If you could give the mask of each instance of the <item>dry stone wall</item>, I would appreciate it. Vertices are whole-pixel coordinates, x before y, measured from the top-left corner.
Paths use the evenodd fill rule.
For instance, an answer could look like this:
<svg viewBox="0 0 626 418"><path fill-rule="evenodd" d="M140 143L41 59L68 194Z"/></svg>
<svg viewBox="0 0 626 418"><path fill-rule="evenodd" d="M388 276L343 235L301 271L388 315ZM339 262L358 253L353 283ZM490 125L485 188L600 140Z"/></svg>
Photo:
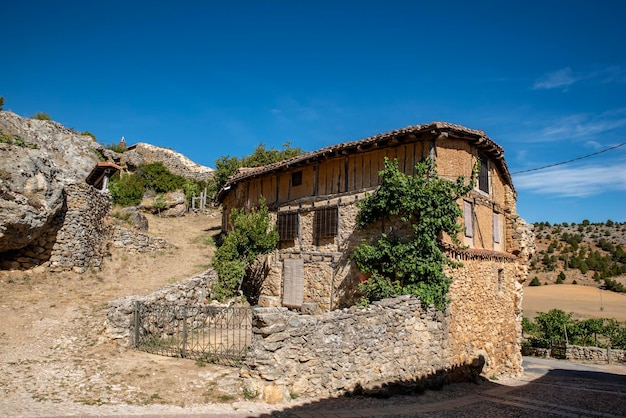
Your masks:
<svg viewBox="0 0 626 418"><path fill-rule="evenodd" d="M109 226L103 221L110 209L111 203L108 193L100 191L84 183L77 183L65 187L67 209L65 213L63 223L56 235L56 240L53 246L49 267L52 271L73 270L79 272L83 272L89 268L99 269L104 258L109 255L107 240L109 233Z"/></svg>
<svg viewBox="0 0 626 418"><path fill-rule="evenodd" d="M121 345L128 347L133 345L135 304L138 301L145 305L149 311L153 305L168 303L179 306L194 306L202 305L209 296L209 286L218 277L214 270L210 269L201 274L165 287L146 296L125 296L109 302L106 318L106 330L110 337Z"/></svg>
<svg viewBox="0 0 626 418"><path fill-rule="evenodd" d="M468 359L468 363L452 367L448 347L447 314L430 307L424 307L418 298L409 295L375 302L367 308L353 307L313 316L300 314L281 307L257 308L253 309L253 343L241 374L248 389L268 402L278 402L295 395L311 398L319 398L363 391L367 392L388 391L394 388L419 389L448 381L476 377L480 372L482 358Z"/></svg>

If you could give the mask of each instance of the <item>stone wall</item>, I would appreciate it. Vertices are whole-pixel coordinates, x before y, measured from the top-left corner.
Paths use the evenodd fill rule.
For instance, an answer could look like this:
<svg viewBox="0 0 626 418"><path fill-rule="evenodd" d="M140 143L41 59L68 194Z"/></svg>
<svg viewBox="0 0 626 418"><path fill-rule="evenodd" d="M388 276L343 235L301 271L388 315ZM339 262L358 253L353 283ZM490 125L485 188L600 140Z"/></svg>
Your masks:
<svg viewBox="0 0 626 418"><path fill-rule="evenodd" d="M566 359L569 360L594 363L602 364L611 363L626 363L626 350L622 349L616 349L595 347L591 347L571 345L568 344L566 348ZM538 357L551 358L551 349L530 347L524 346L522 352L525 355Z"/></svg>
<svg viewBox="0 0 626 418"><path fill-rule="evenodd" d="M196 306L201 305L208 299L210 284L216 279L217 275L214 270L210 269L200 275L181 281L158 290L146 296L125 296L109 302L106 317L106 330L110 337L120 345L128 347L133 346L135 305L137 301L142 302L149 311L151 305L169 303L179 306Z"/></svg>
<svg viewBox="0 0 626 418"><path fill-rule="evenodd" d="M66 209L62 225L56 234L56 238L51 253L49 265L51 271L73 270L79 272L83 272L89 268L99 269L105 256L109 254L107 243L109 232L109 226L103 221L110 209L111 203L109 194L98 190L84 183L77 183L65 186L66 202Z"/></svg>
<svg viewBox="0 0 626 418"><path fill-rule="evenodd" d="M415 296L403 296L376 302L366 308L351 307L314 316L304 315L279 307L253 309L253 343L241 374L248 389L260 395L265 401L277 402L295 395L311 398L320 398L358 392L385 392L398 388L417 390L448 381L463 380L479 376L484 358L467 359L465 364L452 364L448 347L447 315L431 307L425 308Z"/></svg>
<svg viewBox="0 0 626 418"><path fill-rule="evenodd" d="M112 233L111 237L113 246L116 248L123 249L132 254L139 253L156 253L171 248L171 244L164 239L159 237L154 237L136 230L129 229L119 225L114 225L112 228Z"/></svg>

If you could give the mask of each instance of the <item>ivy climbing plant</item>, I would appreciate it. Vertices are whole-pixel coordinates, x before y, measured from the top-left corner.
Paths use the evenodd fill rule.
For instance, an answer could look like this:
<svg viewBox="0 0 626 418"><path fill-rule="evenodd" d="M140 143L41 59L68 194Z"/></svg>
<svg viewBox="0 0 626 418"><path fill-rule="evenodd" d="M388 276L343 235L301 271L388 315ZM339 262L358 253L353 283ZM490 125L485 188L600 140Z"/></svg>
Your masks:
<svg viewBox="0 0 626 418"><path fill-rule="evenodd" d="M408 227L395 229L409 232L382 233L372 244L364 241L356 248L353 257L357 266L367 277L361 280L358 286L363 298L360 302L365 303L396 295L409 294L418 295L425 304L434 304L443 310L451 279L444 274L444 265L459 266L444 254L439 244L439 238L445 231L456 245L461 245L456 235L464 229L457 221L463 215L456 200L469 193L474 188L477 166L473 171L468 182L463 175L452 181L437 176L435 160L428 158L417 164L413 176L400 172L397 161L385 158L385 169L379 172L381 184L378 190L360 203L357 224L358 228L363 229L378 221L388 222L392 221L404 224Z"/></svg>

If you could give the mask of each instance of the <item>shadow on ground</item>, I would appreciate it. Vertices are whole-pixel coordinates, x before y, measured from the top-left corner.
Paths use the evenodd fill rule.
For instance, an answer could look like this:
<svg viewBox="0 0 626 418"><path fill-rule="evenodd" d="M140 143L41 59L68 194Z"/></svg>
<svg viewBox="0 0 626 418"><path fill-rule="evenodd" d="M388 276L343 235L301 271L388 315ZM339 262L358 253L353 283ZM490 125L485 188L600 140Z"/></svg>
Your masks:
<svg viewBox="0 0 626 418"><path fill-rule="evenodd" d="M443 384L445 379L435 376L413 382L391 382L374 389L366 391L358 388L345 396L303 403L268 414L259 415L264 418L275 417L396 417L434 416L441 417L529 417L585 416L626 417L626 366L622 366L624 374L603 371L597 366L582 365L565 361L548 363L526 359L526 371L523 377L512 382L501 383L479 378L470 383Z"/></svg>

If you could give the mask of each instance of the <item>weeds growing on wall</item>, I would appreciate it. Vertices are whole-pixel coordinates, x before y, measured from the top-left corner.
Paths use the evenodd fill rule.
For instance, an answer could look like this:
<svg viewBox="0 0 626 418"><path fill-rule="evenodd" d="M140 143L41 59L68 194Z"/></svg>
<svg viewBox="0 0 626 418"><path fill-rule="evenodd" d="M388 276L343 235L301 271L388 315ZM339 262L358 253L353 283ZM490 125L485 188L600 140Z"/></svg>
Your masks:
<svg viewBox="0 0 626 418"><path fill-rule="evenodd" d="M438 239L443 232L447 233L456 244L460 245L457 234L463 230L458 221L462 214L457 200L473 189L477 169L475 168L468 183L463 175L453 181L441 178L437 175L435 162L429 158L417 164L414 177L400 172L397 160L391 161L385 158L385 168L379 173L381 184L378 190L361 203L357 219L358 227L362 229L378 221L389 221L393 218L412 226L412 234L381 234L374 243L363 242L356 248L353 257L357 266L367 277L359 283L358 287L366 302L403 294L413 294L419 296L426 305L433 303L440 309L444 307L450 282L443 270L445 265L458 265L446 257L439 245Z"/></svg>
<svg viewBox="0 0 626 418"><path fill-rule="evenodd" d="M280 237L274 226L270 224L269 212L264 200L262 198L259 208L248 211L244 209L233 209L230 216L230 230L226 233L220 246L216 251L212 261L212 265L218 274L218 279L213 288L214 295L221 300L234 296L241 289L242 283L250 267L259 255L268 254L276 248Z"/></svg>

